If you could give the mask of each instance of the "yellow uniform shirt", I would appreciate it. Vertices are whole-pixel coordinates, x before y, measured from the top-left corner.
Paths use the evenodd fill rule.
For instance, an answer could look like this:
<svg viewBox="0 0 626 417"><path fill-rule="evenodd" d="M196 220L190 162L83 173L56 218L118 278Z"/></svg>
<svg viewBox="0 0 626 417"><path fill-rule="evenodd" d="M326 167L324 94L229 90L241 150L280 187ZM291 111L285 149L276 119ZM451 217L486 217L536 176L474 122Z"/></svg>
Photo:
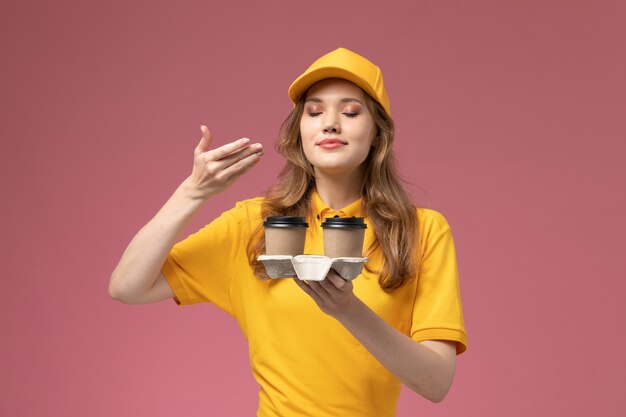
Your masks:
<svg viewBox="0 0 626 417"><path fill-rule="evenodd" d="M262 197L241 202L211 223L174 246L162 269L175 294L177 304L211 302L235 318L248 341L251 367L255 378L260 385L258 417L321 416L360 416L377 417L394 416L400 391L400 381L388 371L335 319L323 313L309 296L300 289L292 279L260 279L254 275L247 261L246 248L250 235L262 221L261 212ZM391 293L386 293L379 287L378 276L365 270L353 282L355 295L392 326L415 340L447 340L456 342L458 354L466 349L466 339L459 290L456 257L451 231L444 217L435 211L427 209L417 209L420 230L421 262L418 279ZM314 191L312 198L314 217L310 222L306 238L305 254L323 254L321 220L335 215L364 217L361 199L338 211L329 208ZM367 254L371 269L379 270L383 254L379 250ZM364 248L368 248L375 237L369 224L366 230Z"/></svg>

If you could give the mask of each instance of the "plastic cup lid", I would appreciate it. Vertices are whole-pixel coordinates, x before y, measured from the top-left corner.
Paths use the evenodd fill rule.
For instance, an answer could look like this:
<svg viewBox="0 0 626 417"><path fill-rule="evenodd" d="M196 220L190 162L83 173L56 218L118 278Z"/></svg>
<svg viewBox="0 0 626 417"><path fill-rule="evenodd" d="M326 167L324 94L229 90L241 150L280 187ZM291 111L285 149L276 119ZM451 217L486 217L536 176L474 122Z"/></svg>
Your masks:
<svg viewBox="0 0 626 417"><path fill-rule="evenodd" d="M304 217L294 216L269 216L263 223L264 227L286 228L295 227L308 227L308 223L306 222Z"/></svg>
<svg viewBox="0 0 626 417"><path fill-rule="evenodd" d="M354 217L344 218L336 216L331 218L325 218L321 226L324 228L367 228L367 226L364 222L364 219L360 217Z"/></svg>

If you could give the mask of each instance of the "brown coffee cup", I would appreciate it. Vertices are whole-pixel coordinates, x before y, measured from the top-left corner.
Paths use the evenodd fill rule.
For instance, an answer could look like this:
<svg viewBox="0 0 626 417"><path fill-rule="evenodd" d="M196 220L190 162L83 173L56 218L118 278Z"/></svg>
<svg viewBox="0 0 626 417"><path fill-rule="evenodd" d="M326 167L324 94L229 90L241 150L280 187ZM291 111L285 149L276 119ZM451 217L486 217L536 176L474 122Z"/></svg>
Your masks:
<svg viewBox="0 0 626 417"><path fill-rule="evenodd" d="M363 246L365 230L368 226L364 223L364 219L359 217L343 218L337 216L332 218L325 218L322 224L324 247L324 255L331 258L346 257L362 257Z"/></svg>
<svg viewBox="0 0 626 417"><path fill-rule="evenodd" d="M264 221L266 250L266 255L284 255L293 256L300 255L304 253L305 240L308 224L303 217L293 216L271 216Z"/></svg>

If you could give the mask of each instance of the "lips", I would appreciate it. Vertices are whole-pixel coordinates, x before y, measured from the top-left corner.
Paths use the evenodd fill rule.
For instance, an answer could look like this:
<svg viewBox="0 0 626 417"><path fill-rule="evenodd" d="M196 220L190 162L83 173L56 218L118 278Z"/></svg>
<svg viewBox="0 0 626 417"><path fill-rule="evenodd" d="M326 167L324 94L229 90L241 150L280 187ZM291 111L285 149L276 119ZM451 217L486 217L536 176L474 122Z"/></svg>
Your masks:
<svg viewBox="0 0 626 417"><path fill-rule="evenodd" d="M319 146L325 149L333 149L341 147L347 145L347 142L341 140L337 138L328 138L322 140L317 143L317 146Z"/></svg>

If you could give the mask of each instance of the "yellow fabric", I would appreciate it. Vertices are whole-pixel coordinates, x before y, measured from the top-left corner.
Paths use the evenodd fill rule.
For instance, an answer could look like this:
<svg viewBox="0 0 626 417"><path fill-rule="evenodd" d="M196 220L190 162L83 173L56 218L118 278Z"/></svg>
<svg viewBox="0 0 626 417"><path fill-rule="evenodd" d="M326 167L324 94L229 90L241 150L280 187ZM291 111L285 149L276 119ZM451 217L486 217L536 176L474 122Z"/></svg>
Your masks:
<svg viewBox="0 0 626 417"><path fill-rule="evenodd" d="M323 313L312 300L290 279L262 280L254 276L247 262L246 245L251 232L262 222L260 211L262 198L241 202L196 233L174 246L162 269L175 294L175 301L180 304L211 302L235 318L249 342L250 362L255 379L260 384L258 417L309 416L366 416L377 417L394 416L401 383L377 361L339 322ZM448 340L457 342L457 353L463 352L467 344L460 299L455 251L450 227L442 215L430 209L417 209L420 231L422 261L418 279L389 294L381 290L376 275L365 270L353 281L355 294L393 327L416 340ZM312 200L313 217L309 221L305 254L323 254L321 220L331 216L364 216L360 199L339 211L332 210L314 193ZM381 253L367 253L371 270L380 269ZM367 225L364 249L374 240L372 228Z"/></svg>
<svg viewBox="0 0 626 417"><path fill-rule="evenodd" d="M389 98L384 84L382 72L379 67L367 59L345 48L337 48L316 60L313 64L291 84L288 93L295 105L304 92L315 83L324 79L335 78L345 79L361 87L383 107L387 114L391 115Z"/></svg>

